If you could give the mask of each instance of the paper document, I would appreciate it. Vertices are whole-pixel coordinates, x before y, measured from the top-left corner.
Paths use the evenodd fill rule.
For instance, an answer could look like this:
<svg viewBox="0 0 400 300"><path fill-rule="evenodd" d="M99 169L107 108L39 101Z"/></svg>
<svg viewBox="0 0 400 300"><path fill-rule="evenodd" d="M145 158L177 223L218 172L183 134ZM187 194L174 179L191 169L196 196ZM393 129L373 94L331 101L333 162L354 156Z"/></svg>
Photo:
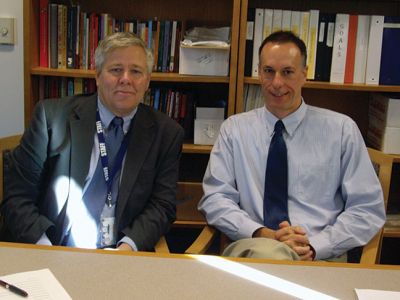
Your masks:
<svg viewBox="0 0 400 300"><path fill-rule="evenodd" d="M374 300L379 299L392 300L396 300L400 299L400 292L392 291L377 290L367 289L355 289L357 296L358 300Z"/></svg>
<svg viewBox="0 0 400 300"><path fill-rule="evenodd" d="M11 292L7 289L0 287L0 300L9 300L14 299L18 300L25 299L30 299L53 300L51 299L63 300L72 299L65 290L49 269L41 269L43 270L32 271L13 274L12 275L2 276L0 278L8 283L12 284L25 291L28 293L28 297L25 298Z"/></svg>

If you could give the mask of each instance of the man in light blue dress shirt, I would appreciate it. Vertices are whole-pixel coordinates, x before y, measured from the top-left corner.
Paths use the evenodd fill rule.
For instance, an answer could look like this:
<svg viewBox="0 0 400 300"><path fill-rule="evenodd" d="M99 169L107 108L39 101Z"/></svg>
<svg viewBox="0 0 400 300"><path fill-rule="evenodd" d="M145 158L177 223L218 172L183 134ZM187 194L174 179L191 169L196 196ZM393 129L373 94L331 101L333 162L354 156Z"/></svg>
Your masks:
<svg viewBox="0 0 400 300"><path fill-rule="evenodd" d="M301 90L307 78L306 48L303 42L290 32L276 32L264 40L259 51L259 76L265 103L264 107L232 116L223 123L219 136L213 148L203 182L204 195L198 207L205 215L209 224L216 227L234 241L225 251L225 255L307 260L345 258L348 250L366 244L385 223L385 212L382 190L374 170L361 134L355 122L347 116L328 110L307 105L301 95ZM264 226L263 213L265 174L269 145L274 132L274 124L281 119L285 127L283 135L287 148L288 166L288 211L289 219L280 223L277 231Z"/></svg>

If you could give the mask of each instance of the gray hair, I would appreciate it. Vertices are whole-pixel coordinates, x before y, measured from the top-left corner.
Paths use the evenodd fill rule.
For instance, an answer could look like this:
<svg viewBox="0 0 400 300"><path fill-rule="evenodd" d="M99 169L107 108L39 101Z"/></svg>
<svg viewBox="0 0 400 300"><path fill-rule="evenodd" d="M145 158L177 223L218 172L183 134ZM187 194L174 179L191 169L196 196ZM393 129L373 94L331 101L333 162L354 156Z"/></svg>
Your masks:
<svg viewBox="0 0 400 300"><path fill-rule="evenodd" d="M145 51L146 57L147 70L150 74L152 72L153 64L153 55L151 49L148 49L144 41L138 37L131 33L125 32L118 32L107 36L99 42L98 46L95 51L95 62L96 72L101 72L106 56L112 51L116 49L125 47L134 46L139 46Z"/></svg>

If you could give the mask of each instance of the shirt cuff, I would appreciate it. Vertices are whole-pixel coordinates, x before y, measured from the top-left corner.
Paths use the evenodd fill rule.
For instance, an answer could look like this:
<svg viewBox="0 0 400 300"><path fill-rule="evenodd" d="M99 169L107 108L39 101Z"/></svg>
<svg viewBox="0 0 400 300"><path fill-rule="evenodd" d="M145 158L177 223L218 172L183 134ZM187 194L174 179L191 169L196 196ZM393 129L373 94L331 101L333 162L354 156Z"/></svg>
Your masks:
<svg viewBox="0 0 400 300"><path fill-rule="evenodd" d="M128 237L126 236L124 236L117 244L117 248L120 244L124 243L128 244L133 250L134 251L138 251L138 249L134 241Z"/></svg>
<svg viewBox="0 0 400 300"><path fill-rule="evenodd" d="M51 241L49 239L46 234L47 233L43 233L43 234L40 238L36 243L38 245L52 245Z"/></svg>
<svg viewBox="0 0 400 300"><path fill-rule="evenodd" d="M323 233L320 233L314 236L310 237L309 238L309 244L314 248L315 254L314 260L321 260L333 257L332 249L331 248L323 236Z"/></svg>

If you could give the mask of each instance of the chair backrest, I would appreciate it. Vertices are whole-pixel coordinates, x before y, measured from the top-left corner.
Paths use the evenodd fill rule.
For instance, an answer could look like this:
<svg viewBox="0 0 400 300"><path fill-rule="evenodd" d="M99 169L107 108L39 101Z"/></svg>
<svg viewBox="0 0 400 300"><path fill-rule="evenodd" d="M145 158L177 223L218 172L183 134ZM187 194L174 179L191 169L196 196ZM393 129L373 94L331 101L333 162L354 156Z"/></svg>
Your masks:
<svg viewBox="0 0 400 300"><path fill-rule="evenodd" d="M194 227L200 227L206 225L206 221L204 215L196 208L203 194L202 183L192 182L178 182L177 191L177 197L178 201L175 225L177 226Z"/></svg>
<svg viewBox="0 0 400 300"><path fill-rule="evenodd" d="M382 187L384 197L385 205L386 210L387 206L389 195L391 179L393 163L394 163L394 158L392 155L386 154L372 148L368 148L368 152L377 174Z"/></svg>
<svg viewBox="0 0 400 300"><path fill-rule="evenodd" d="M13 135L15 136L10 136L2 138L0 138L0 184L0 202L2 201L3 197L3 186L4 188L3 181L3 169L4 171L3 160L5 151L11 150L17 146L18 145L21 138L21 135Z"/></svg>
<svg viewBox="0 0 400 300"><path fill-rule="evenodd" d="M177 196L178 201L177 205L176 220L173 225L173 227L184 228L198 228L202 230L190 247L185 250L185 253L192 254L202 254L206 252L217 235L215 229L208 225L204 216L197 208L198 203L203 195L202 183L186 182L179 182L177 188ZM168 253L169 249L165 237L162 237L155 247L155 251L159 253Z"/></svg>
<svg viewBox="0 0 400 300"><path fill-rule="evenodd" d="M368 148L368 152L382 187L384 199L385 209L387 208L388 199L389 195L391 179L393 163L394 163L394 157L388 154L383 153L380 151L370 148ZM379 263L380 259L381 248L383 236L383 227L376 235L368 244L363 247L363 249L360 261L361 264L372 264Z"/></svg>

